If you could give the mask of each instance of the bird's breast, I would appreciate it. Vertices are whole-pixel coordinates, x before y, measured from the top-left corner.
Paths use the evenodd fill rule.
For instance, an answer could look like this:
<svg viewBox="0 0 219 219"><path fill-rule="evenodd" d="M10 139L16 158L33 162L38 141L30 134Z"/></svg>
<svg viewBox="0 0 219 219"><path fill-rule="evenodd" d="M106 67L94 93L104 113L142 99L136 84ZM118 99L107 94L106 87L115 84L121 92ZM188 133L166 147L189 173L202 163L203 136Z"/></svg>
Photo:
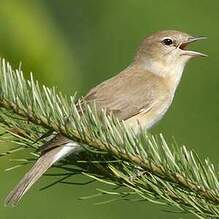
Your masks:
<svg viewBox="0 0 219 219"><path fill-rule="evenodd" d="M142 109L138 114L126 120L125 123L127 126L127 127L132 129L136 134L139 133L140 130L146 130L150 128L158 122L164 115L167 111L171 104L173 99L173 96L169 95L168 97L164 97L160 99L155 100L150 107L146 109Z"/></svg>

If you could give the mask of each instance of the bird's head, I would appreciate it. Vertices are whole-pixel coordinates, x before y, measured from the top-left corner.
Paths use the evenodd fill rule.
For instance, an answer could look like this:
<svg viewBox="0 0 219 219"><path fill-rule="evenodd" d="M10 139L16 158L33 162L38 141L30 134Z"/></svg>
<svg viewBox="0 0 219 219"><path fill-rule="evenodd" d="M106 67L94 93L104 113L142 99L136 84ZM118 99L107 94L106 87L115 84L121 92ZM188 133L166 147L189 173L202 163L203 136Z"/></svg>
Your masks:
<svg viewBox="0 0 219 219"><path fill-rule="evenodd" d="M189 50L187 50L187 46L191 43L202 39L206 39L206 37L200 36L195 37L183 32L176 31L170 30L166 30L168 31L163 31L155 33L145 38L139 48L135 57L135 62L156 73L162 75L173 73L178 69L182 71L184 67L188 60L195 57L205 57L206 55L202 53Z"/></svg>

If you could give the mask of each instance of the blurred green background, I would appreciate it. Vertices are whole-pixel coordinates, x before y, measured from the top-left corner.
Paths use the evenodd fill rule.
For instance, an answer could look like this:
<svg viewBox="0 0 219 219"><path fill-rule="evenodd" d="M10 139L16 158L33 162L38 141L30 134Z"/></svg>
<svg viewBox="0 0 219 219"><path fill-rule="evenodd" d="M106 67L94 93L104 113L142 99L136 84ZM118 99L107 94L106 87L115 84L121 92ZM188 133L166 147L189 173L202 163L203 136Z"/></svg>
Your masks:
<svg viewBox="0 0 219 219"><path fill-rule="evenodd" d="M208 39L192 46L197 50L207 53L209 57L205 59L197 59L190 62L187 66L173 104L163 120L153 128L152 133L164 133L167 138L172 141L173 136L180 145L184 144L197 152L202 158L210 157L218 167L219 93L219 71L218 50L219 30L217 25L219 18L219 1L197 0L159 0L155 1L151 0L79 0L66 1L50 0L0 0L0 56L4 57L12 63L14 67L18 67L21 61L23 70L27 73L31 71L36 79L49 86L54 85L67 94L72 94L77 90L79 95L85 94L91 87L117 73L130 63L138 45L144 36L152 32L167 29L176 29L196 35L207 35ZM80 219L89 218L89 219L147 218L195 218L191 216L164 212L166 208L145 202L116 202L111 204L98 206L94 205L95 199L80 202L79 197L95 193L95 188L102 185L73 186L63 185L56 185L43 192L38 189L55 179L51 177L43 177L24 198L21 204L16 208L3 208L3 199L10 190L30 166L7 172L3 170L13 165L1 157L0 162L0 219L7 219L15 218L20 219L39 218L66 219L75 218ZM0 151L6 150L7 146L2 144ZM75 182L80 182L80 178L74 177ZM16 154L18 158L24 155Z"/></svg>

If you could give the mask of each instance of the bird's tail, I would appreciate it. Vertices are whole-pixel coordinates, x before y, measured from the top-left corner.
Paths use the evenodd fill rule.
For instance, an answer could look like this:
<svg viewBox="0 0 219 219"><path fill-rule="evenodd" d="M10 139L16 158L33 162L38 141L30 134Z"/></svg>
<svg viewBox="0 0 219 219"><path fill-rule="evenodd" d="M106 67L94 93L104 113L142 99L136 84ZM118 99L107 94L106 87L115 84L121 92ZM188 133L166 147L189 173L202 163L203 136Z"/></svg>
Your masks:
<svg viewBox="0 0 219 219"><path fill-rule="evenodd" d="M4 202L6 206L16 206L16 205L20 200L23 196L30 188L46 171L51 166L60 159L71 153L78 150L79 145L75 142L71 142L71 143L57 147L48 151L41 156L30 170L25 175L17 185L9 194L6 198Z"/></svg>

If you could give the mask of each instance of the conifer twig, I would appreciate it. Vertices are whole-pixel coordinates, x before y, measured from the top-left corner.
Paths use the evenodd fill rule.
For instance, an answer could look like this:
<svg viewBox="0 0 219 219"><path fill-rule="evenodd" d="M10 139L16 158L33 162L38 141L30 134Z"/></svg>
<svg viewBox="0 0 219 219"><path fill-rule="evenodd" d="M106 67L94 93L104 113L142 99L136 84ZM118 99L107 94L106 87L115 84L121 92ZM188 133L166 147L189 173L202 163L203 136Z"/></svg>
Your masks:
<svg viewBox="0 0 219 219"><path fill-rule="evenodd" d="M132 200L133 195L137 196L141 199L173 206L177 207L183 212L189 212L194 214L201 218L219 218L219 185L218 176L212 163L208 160L201 161L196 153L190 151L185 147L169 146L162 135L158 136L153 136L143 132L137 136L122 123L115 118L106 115L104 110L100 116L96 113L95 106L86 105L82 115L79 114L76 105L76 96L68 98L57 92L55 88L40 87L37 81L34 81L31 74L30 80L25 80L21 70L13 70L9 64L2 60L0 64L0 118L1 128L4 132L0 137L1 141L12 140L19 144L17 148L2 154L2 156L16 152L19 148L23 149L28 148L39 148L45 139L40 137L49 130L61 133L71 139L80 143L86 149L85 155L79 156L81 160L73 158L68 158L55 166L63 169L67 173L58 181L69 185L73 182L65 181L75 173L80 173L89 177L102 183L110 184L114 189L110 191L98 190L98 195L113 196L111 200ZM27 160L21 160L25 163L30 162ZM80 99L78 103L80 106Z"/></svg>

